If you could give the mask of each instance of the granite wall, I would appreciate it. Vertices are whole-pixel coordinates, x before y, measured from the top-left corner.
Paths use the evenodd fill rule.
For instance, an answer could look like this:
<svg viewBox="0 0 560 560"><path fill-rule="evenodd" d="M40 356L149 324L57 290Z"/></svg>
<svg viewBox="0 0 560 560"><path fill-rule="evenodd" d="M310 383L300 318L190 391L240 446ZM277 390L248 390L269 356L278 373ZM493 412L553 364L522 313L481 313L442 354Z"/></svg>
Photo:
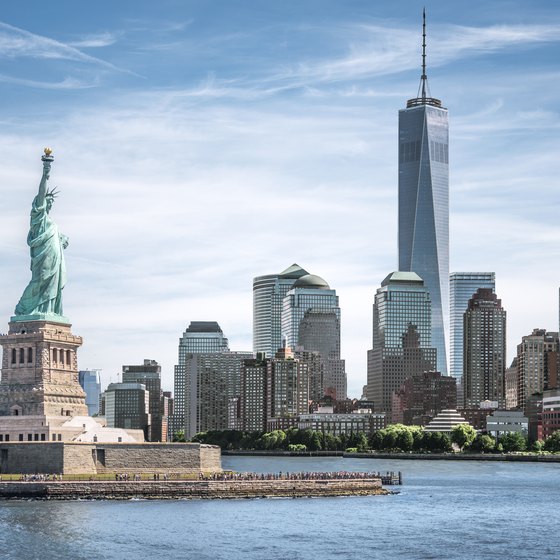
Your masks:
<svg viewBox="0 0 560 560"><path fill-rule="evenodd" d="M0 473L20 474L54 474L58 473L79 475L84 474L119 473L180 473L221 472L221 456L219 447L207 445L182 443L142 443L134 444L128 443L100 444L57 442L12 442L0 444Z"/></svg>

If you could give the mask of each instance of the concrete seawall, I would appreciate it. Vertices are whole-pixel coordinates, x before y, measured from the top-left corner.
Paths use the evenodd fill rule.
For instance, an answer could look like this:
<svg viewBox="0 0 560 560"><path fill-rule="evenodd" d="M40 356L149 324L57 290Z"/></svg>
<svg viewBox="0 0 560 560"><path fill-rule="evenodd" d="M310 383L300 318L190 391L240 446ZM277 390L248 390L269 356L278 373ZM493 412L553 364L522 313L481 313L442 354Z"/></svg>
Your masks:
<svg viewBox="0 0 560 560"><path fill-rule="evenodd" d="M380 452L366 453L350 453L339 451L296 452L284 451L222 450L222 456L267 456L290 457L336 457L356 459L380 459L403 460L429 460L466 461L494 461L517 462L539 462L560 463L560 454L548 455L540 455L536 454L528 455L506 454L498 454L490 453L486 454L472 453L387 453Z"/></svg>
<svg viewBox="0 0 560 560"><path fill-rule="evenodd" d="M388 494L382 487L380 479L366 479L291 480L207 480L185 481L75 481L71 482L61 481L39 482L0 482L0 499L27 499L31 498L57 500L88 499L130 499L134 498L151 499L216 499L249 498L353 496Z"/></svg>

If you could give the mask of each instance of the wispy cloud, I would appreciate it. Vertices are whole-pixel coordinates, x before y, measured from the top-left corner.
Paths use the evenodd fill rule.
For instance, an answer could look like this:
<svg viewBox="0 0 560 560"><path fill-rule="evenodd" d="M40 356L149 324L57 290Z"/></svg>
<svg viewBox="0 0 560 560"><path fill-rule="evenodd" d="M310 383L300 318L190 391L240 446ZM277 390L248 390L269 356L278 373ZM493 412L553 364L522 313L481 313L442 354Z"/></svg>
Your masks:
<svg viewBox="0 0 560 560"><path fill-rule="evenodd" d="M89 82L83 81L75 78L69 77L64 78L62 81L56 82L48 82L18 78L11 76L0 74L0 82L6 83L10 83L28 87L41 89L62 90L85 89L95 87L98 85L98 80L95 79Z"/></svg>
<svg viewBox="0 0 560 560"><path fill-rule="evenodd" d="M67 46L78 48L99 48L109 46L115 44L117 40L117 35L114 33L106 32L90 35L86 35L77 40L72 41L67 43Z"/></svg>
<svg viewBox="0 0 560 560"><path fill-rule="evenodd" d="M290 66L286 66L263 78L263 84L282 83L286 87L298 88L321 83L332 83L393 74L419 67L420 60L418 54L419 34L417 29L391 27L384 25L355 25L346 27L347 35L350 41L350 46L346 54L337 58L309 60ZM429 61L431 67L445 65L459 58L463 59L487 52L495 52L513 47L524 47L540 43L560 41L560 24L540 25L494 26L484 28L449 25L435 27L431 33L429 49Z"/></svg>
<svg viewBox="0 0 560 560"><path fill-rule="evenodd" d="M117 72L133 73L128 70L117 67L111 63L96 57L87 54L75 47L47 37L35 34L0 21L0 57L9 58L23 58L21 57L44 59L60 59L69 60L92 65Z"/></svg>

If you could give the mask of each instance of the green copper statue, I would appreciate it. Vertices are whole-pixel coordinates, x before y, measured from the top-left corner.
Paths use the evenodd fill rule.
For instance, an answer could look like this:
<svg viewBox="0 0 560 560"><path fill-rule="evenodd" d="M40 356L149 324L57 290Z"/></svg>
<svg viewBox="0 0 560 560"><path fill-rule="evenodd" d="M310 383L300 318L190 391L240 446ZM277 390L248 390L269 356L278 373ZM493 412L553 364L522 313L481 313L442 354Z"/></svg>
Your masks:
<svg viewBox="0 0 560 560"><path fill-rule="evenodd" d="M66 282L66 271L63 250L68 246L68 238L59 233L57 226L49 214L56 196L55 190L49 191L47 187L53 157L51 149L46 148L42 157L43 165L43 172L37 196L33 199L27 242L30 248L32 278L15 309L15 316L11 320L57 320L61 322L68 322L63 316L62 301L62 291Z"/></svg>

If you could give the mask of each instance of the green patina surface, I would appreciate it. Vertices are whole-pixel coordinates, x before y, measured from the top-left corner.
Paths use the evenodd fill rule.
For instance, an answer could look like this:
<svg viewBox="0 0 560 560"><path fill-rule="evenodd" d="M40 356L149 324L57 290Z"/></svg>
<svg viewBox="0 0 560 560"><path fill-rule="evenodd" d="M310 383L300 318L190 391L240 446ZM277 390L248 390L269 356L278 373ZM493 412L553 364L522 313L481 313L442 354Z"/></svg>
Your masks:
<svg viewBox="0 0 560 560"><path fill-rule="evenodd" d="M45 320L68 324L69 320L63 315L62 300L62 291L66 283L66 271L64 255L64 250L68 244L68 238L59 232L57 225L51 218L49 214L55 199L55 192L47 190L47 184L53 159L50 150L46 149L43 158L43 172L37 196L33 200L30 219L30 226L27 241L30 248L31 264L31 279L16 307L12 321Z"/></svg>

